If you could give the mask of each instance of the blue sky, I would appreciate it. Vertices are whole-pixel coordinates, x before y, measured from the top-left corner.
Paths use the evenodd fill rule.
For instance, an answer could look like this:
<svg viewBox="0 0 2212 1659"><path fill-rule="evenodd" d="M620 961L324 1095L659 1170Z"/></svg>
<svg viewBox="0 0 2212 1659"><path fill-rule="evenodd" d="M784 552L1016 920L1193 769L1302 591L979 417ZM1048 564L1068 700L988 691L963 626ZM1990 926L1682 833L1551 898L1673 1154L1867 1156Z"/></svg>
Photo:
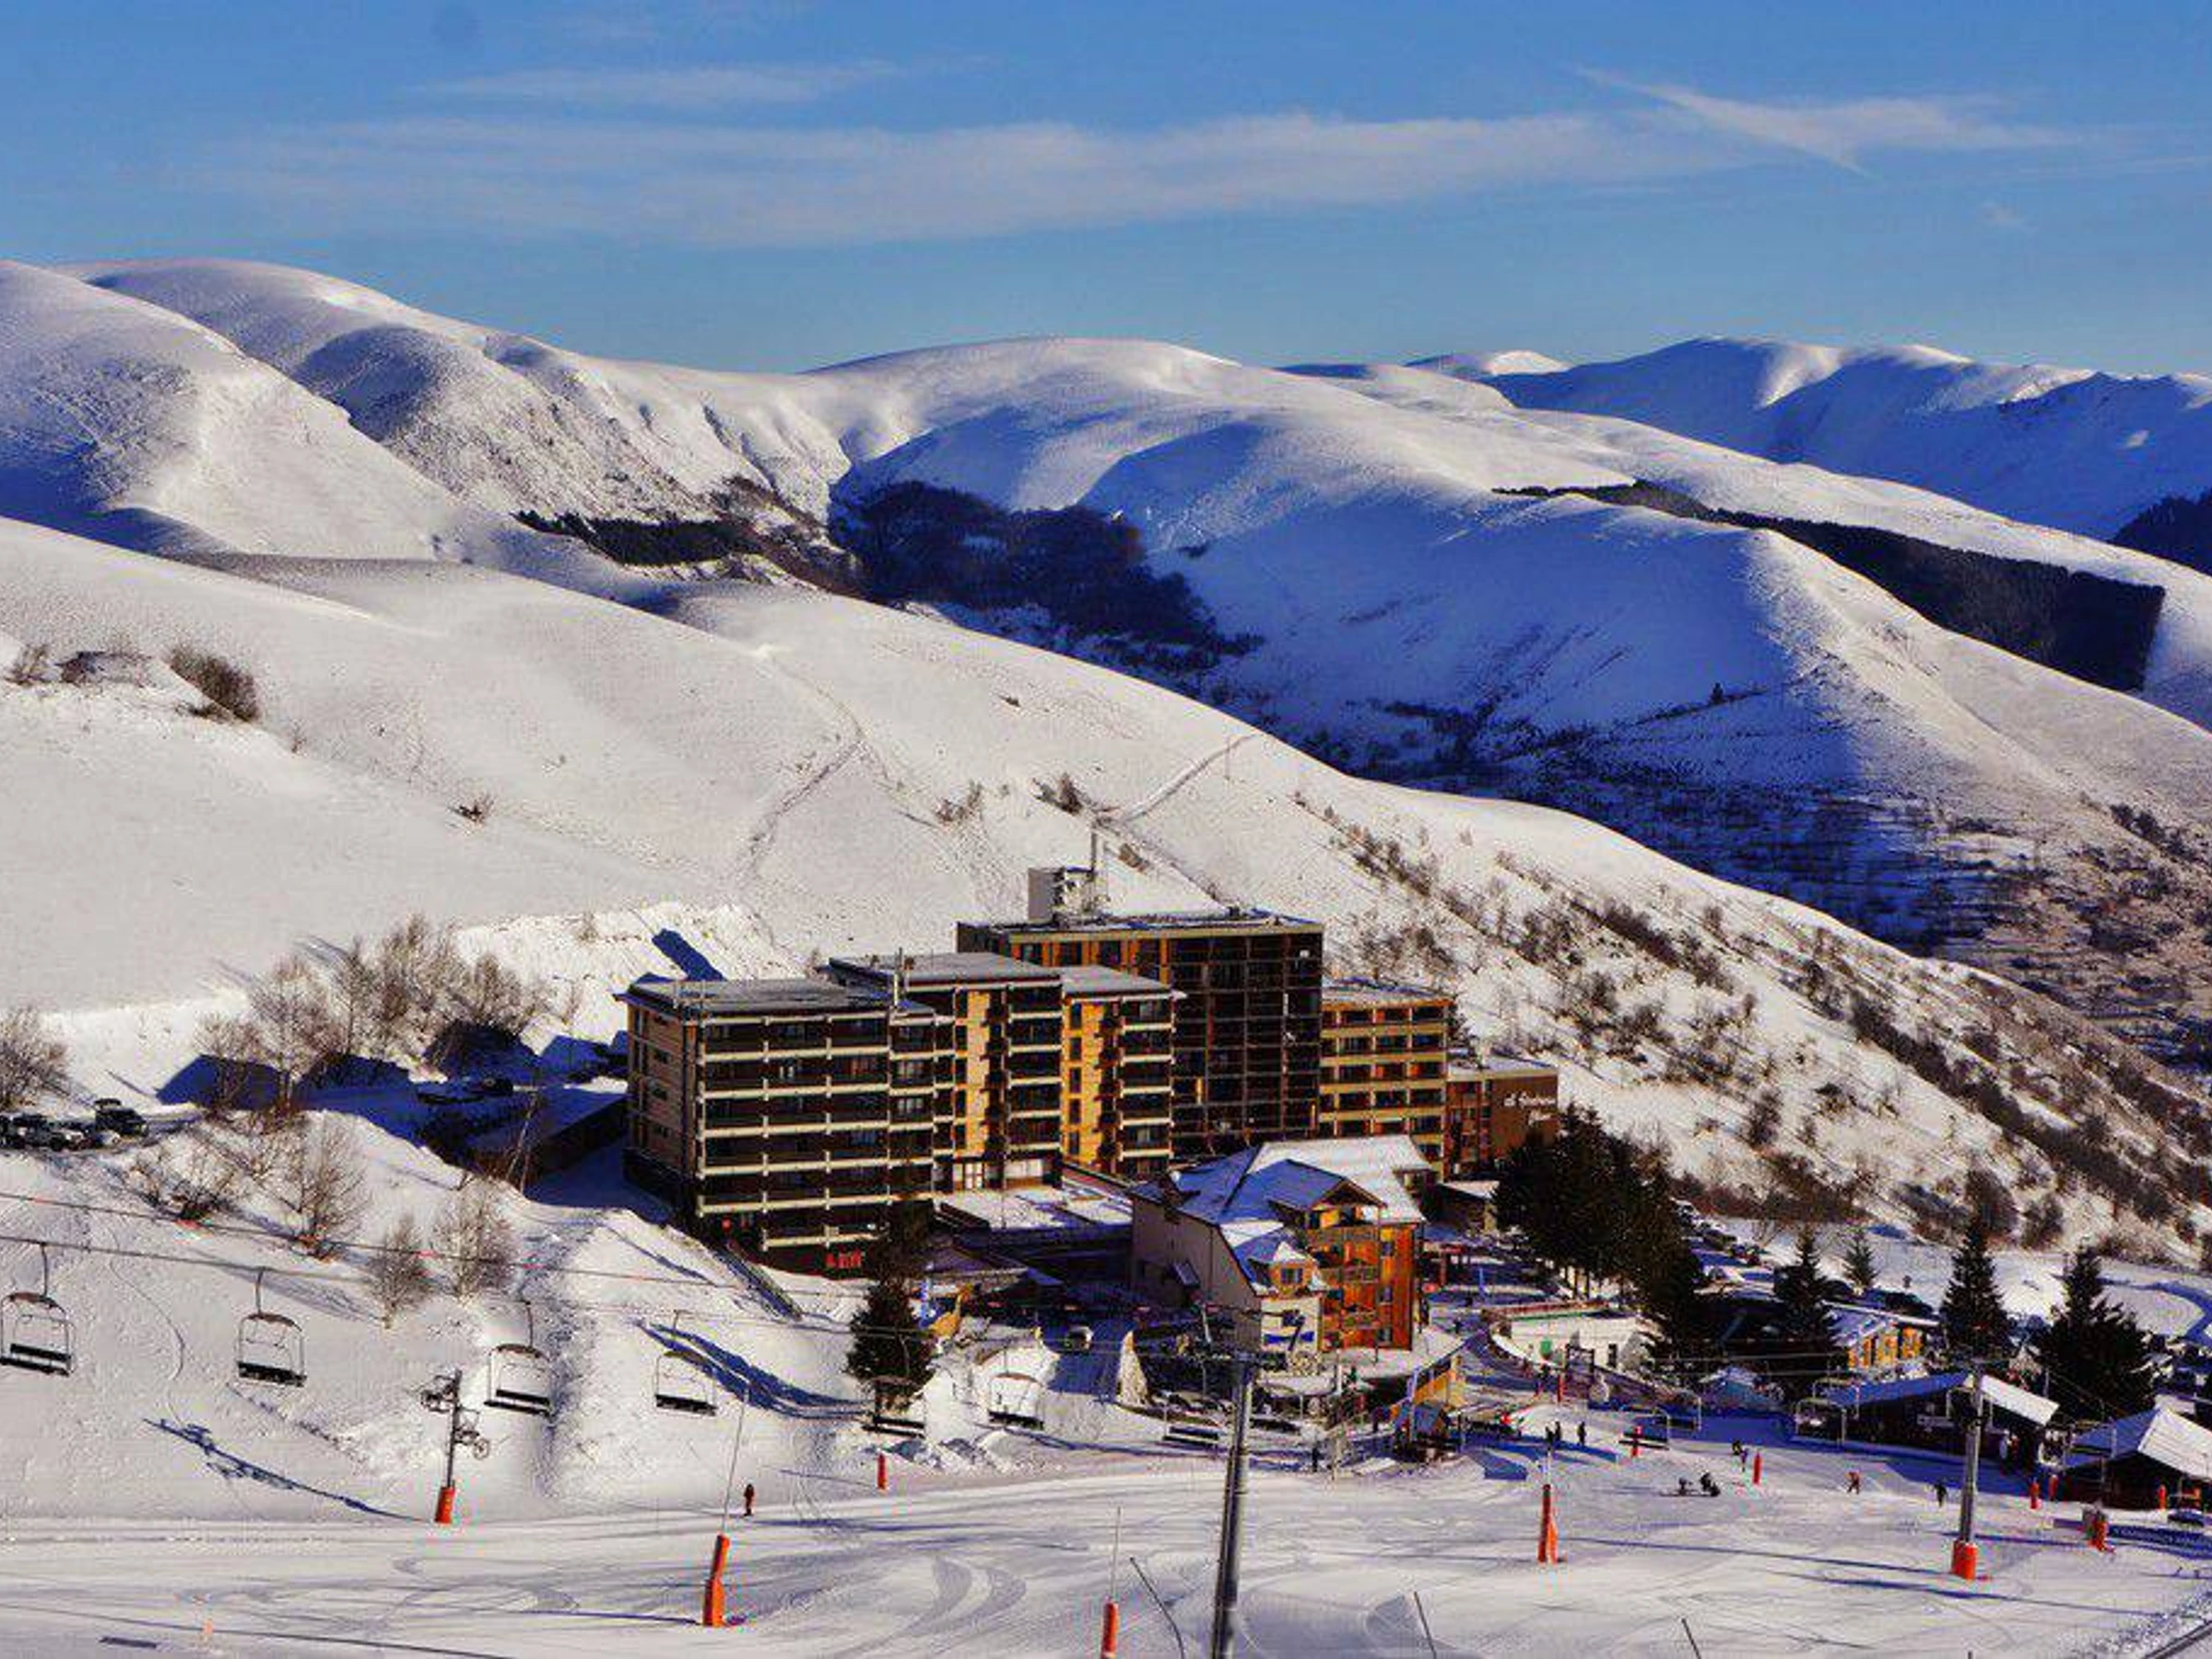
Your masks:
<svg viewBox="0 0 2212 1659"><path fill-rule="evenodd" d="M1157 335L1253 360L1374 359L1525 346L1575 359L1624 354L1698 333L1755 334L1844 342L1924 340L1986 357L2211 371L2212 10L2184 4L1579 4L1462 5L835 3L797 0L386 0L377 5L16 0L0 64L0 252L35 261L202 253L306 265L362 280L418 304L606 352L732 367L790 368L935 341L1045 332Z"/></svg>

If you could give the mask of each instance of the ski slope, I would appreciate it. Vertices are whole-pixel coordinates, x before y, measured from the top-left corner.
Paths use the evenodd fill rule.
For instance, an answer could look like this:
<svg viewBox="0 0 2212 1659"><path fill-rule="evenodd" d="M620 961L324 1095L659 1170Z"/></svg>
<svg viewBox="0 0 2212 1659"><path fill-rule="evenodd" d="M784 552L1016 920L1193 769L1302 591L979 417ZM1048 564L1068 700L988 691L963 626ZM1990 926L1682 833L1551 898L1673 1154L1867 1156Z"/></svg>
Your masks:
<svg viewBox="0 0 2212 1659"><path fill-rule="evenodd" d="M1210 1458L978 1487L930 1485L900 1466L893 1491L878 1497L858 1459L736 1524L728 1584L738 1630L706 1633L694 1623L717 1514L713 1505L529 1522L470 1518L448 1533L416 1521L17 1525L0 1631L41 1654L109 1653L115 1643L243 1655L357 1650L475 1655L692 1653L716 1646L786 1653L1095 1653L1103 1600L1118 1600L1124 1653L1200 1651L1207 1632L1220 1467ZM1563 1453L1555 1467L1565 1562L1535 1566L1538 1459L1512 1447L1430 1471L1376 1468L1335 1480L1262 1460L1246 1501L1239 1651L1259 1655L1641 1652L1767 1654L1843 1651L2063 1653L2144 1651L2202 1602L2203 1539L2139 1540L2124 1527L2110 1558L2085 1548L2072 1512L2031 1512L2018 1493L1984 1492L1980 1512L1983 1577L1970 1586L1946 1577L1951 1510L1933 1504L1919 1460L1763 1447L1763 1483L1750 1488L1725 1447L1743 1424L1717 1418L1708 1438L1625 1461L1598 1413L1590 1453ZM1707 1469L1726 1477L1720 1499L1676 1498L1676 1480ZM1842 1494L1845 1464L1864 1469L1866 1491Z"/></svg>

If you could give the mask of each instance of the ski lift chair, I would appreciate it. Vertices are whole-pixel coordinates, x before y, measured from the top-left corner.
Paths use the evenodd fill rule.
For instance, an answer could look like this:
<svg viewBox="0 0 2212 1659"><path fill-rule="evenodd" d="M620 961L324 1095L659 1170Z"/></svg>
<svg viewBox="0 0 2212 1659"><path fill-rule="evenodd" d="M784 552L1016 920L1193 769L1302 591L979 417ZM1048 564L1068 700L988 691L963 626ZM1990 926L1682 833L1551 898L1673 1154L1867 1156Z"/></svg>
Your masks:
<svg viewBox="0 0 2212 1659"><path fill-rule="evenodd" d="M661 1409L694 1416L714 1416L718 1410L717 1392L700 1355L688 1346L680 1346L684 1315L679 1312L673 1318L670 1336L656 1359L653 1379L653 1403Z"/></svg>
<svg viewBox="0 0 2212 1659"><path fill-rule="evenodd" d="M46 1247L39 1245L42 1286L39 1291L17 1290L0 1299L0 1363L48 1375L67 1376L74 1371L75 1351L73 1327L65 1310L51 1297L51 1274Z"/></svg>
<svg viewBox="0 0 2212 1659"><path fill-rule="evenodd" d="M241 1381L290 1387L302 1386L306 1379L303 1332L295 1319L267 1312L263 1305L263 1281L265 1270L256 1270L254 1284L254 1311L241 1320L237 1335L236 1371Z"/></svg>
<svg viewBox="0 0 2212 1659"><path fill-rule="evenodd" d="M491 1351L485 1403L489 1407L549 1418L554 1408L552 1363L535 1344L535 1314L526 1300L522 1302L527 1324L527 1340L499 1345Z"/></svg>

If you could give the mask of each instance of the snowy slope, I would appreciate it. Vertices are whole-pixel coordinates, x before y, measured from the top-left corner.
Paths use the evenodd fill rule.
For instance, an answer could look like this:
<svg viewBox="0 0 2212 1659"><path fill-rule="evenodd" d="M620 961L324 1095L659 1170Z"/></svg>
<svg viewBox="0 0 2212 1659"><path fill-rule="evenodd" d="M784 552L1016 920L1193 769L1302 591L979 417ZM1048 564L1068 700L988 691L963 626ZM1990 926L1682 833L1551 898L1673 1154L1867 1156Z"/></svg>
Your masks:
<svg viewBox="0 0 2212 1659"><path fill-rule="evenodd" d="M459 500L502 512L678 525L734 518L818 547L886 488L925 484L1018 510L1088 508L1135 531L1155 582L1182 585L1220 643L1198 661L1058 622L1048 582L1030 605L944 606L956 619L1149 675L1367 774L1512 792L1573 806L1711 869L1791 893L1901 940L1929 941L2053 986L2078 1006L2187 1041L2186 1018L2212 1017L2191 910L2200 898L2192 859L2118 828L2113 807L2169 825L2203 819L2212 696L2212 577L1898 485L1761 460L1630 421L1519 410L1477 375L1549 371L1514 357L1285 374L1153 342L1041 340L918 351L793 376L716 373L594 359L505 332L434 316L344 281L278 267L182 261L84 267L87 291L182 317L345 411L356 429ZM1959 637L1791 538L1550 492L1622 488L1641 480L1738 513L1893 529L1948 547L2116 580L2156 601L2140 684L2103 688ZM2152 983L2136 983L2089 935L2112 888L2148 909L2124 930L2153 960ZM575 554L552 571L529 555L474 553L601 593L636 594L608 565Z"/></svg>
<svg viewBox="0 0 2212 1659"><path fill-rule="evenodd" d="M2178 1169L2183 1131L2162 1097L2121 1098L2141 1064L2046 1008L1956 970L1915 964L1794 909L1693 875L1609 832L1548 811L1359 782L1206 708L1097 667L859 602L748 583L685 582L628 606L482 568L408 561L256 559L249 576L158 560L41 531L0 526L0 634L55 643L204 644L252 667L265 710L253 727L198 720L174 694L105 684L0 685L0 720L16 784L0 802L0 838L56 878L13 885L0 996L64 1009L85 1078L155 1096L191 1061L198 1022L293 944L374 930L416 909L479 926L481 941L567 987L580 1033L614 1029L613 989L696 952L728 972L791 971L818 954L947 942L954 921L1008 910L1025 867L1081 855L1093 812L1115 808L1116 894L1132 906L1253 901L1328 921L1346 966L1439 977L1457 989L1473 1030L1566 1062L1579 1095L1675 1141L1714 1181L1760 1180L1761 1156L1729 1137L1757 1112L1803 1112L1822 1178L1908 1205L1907 1187L1946 1192L1982 1157L2041 1191L2071 1154L2028 1146L1943 1077L1874 1054L1845 1021L1853 994L1896 1004L1900 1022L1982 1037L1961 1077L2018 1058L2017 1098L2047 1100L2053 1124L2095 1118L2126 1161ZM1653 947L1599 921L1608 909L1647 916L1699 947ZM2102 1071L2053 1065L2057 1045L2087 1044ZM1809 978L1806 952L1817 933L1827 967ZM453 810L481 797L491 804L481 824ZM1065 776L1084 806L1055 806Z"/></svg>
<svg viewBox="0 0 2212 1659"><path fill-rule="evenodd" d="M1544 369L1478 362L1467 370L1441 359L1440 366L1487 381L1520 406L1608 414L1751 453L1912 484L2025 521L2107 537L2162 497L2197 497L2212 487L2212 379L2202 375L2121 376L2064 367L1984 363L1926 347L1853 349L1760 340L1700 339L1615 362Z"/></svg>
<svg viewBox="0 0 2212 1659"><path fill-rule="evenodd" d="M0 513L163 552L359 558L521 557L545 540L458 501L357 431L339 411L241 351L219 335L165 312L31 266L0 262Z"/></svg>

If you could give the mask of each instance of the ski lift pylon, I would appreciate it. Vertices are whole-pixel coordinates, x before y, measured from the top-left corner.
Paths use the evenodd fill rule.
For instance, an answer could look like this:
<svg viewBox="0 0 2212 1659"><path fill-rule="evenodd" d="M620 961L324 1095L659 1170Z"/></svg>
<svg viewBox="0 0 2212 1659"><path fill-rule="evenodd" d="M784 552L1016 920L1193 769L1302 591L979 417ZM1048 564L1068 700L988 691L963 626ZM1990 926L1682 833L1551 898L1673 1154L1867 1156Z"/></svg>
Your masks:
<svg viewBox="0 0 2212 1659"><path fill-rule="evenodd" d="M266 1269L256 1269L254 1279L254 1309L241 1321L237 1337L236 1371L241 1381L291 1387L302 1386L305 1381L304 1337L299 1323L289 1317L267 1312L263 1305L263 1282Z"/></svg>
<svg viewBox="0 0 2212 1659"><path fill-rule="evenodd" d="M656 1359L653 1381L654 1406L662 1409L696 1416L714 1416L719 1409L714 1384L696 1349L682 1342L684 1313L679 1310L672 1318L669 1335Z"/></svg>
<svg viewBox="0 0 2212 1659"><path fill-rule="evenodd" d="M547 1357L535 1344L535 1313L526 1298L521 1300L527 1325L527 1338L524 1342L500 1344L491 1350L485 1403L489 1407L549 1418L553 1412L552 1367Z"/></svg>
<svg viewBox="0 0 2212 1659"><path fill-rule="evenodd" d="M0 1299L0 1363L45 1374L65 1376L74 1372L76 1354L72 1324L65 1309L51 1296L51 1268L45 1243L38 1244L41 1273L40 1290L18 1289Z"/></svg>

